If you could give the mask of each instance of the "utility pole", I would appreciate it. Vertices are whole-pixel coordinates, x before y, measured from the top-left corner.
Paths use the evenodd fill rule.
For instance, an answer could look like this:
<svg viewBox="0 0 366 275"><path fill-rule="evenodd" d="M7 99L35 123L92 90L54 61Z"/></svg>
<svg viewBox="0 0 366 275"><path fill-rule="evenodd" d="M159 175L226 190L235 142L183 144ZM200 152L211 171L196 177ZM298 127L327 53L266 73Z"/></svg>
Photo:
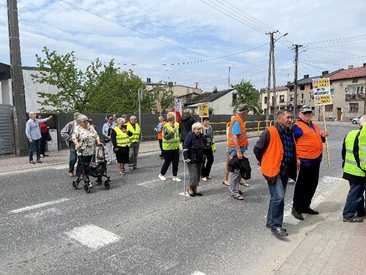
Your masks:
<svg viewBox="0 0 366 275"><path fill-rule="evenodd" d="M272 35L271 37L272 41L272 69L273 91L273 104L274 114L276 114L277 105L276 90L276 83L275 66L275 54L274 48L275 46L273 34Z"/></svg>
<svg viewBox="0 0 366 275"><path fill-rule="evenodd" d="M298 72L298 51L301 46L302 48L302 45L296 44L291 45L294 47L295 55L295 62L294 79L294 114L298 113L297 112L297 90Z"/></svg>
<svg viewBox="0 0 366 275"><path fill-rule="evenodd" d="M25 136L26 113L25 96L24 84L21 59L19 33L17 0L7 0L8 16L9 43L10 53L11 80L13 103L13 113L14 135L15 152L16 156L26 155L28 148L27 140Z"/></svg>
<svg viewBox="0 0 366 275"><path fill-rule="evenodd" d="M273 38L272 40L273 35L272 31L270 34L269 32L270 38L269 55L268 78L267 95L267 102L266 119L266 126L269 127L269 123L270 107L270 95L271 77L271 72L272 54L272 46Z"/></svg>

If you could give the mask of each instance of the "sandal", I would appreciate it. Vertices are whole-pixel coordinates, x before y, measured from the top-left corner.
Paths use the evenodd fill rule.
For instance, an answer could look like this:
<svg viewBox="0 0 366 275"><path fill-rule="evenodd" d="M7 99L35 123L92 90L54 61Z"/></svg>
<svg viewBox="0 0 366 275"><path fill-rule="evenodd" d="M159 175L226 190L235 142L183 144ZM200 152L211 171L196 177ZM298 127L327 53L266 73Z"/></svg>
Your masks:
<svg viewBox="0 0 366 275"><path fill-rule="evenodd" d="M230 186L230 183L226 180L221 183L225 184L223 185Z"/></svg>
<svg viewBox="0 0 366 275"><path fill-rule="evenodd" d="M362 219L358 217L352 217L354 218L347 219L343 219L343 222L353 222L351 223L358 222L363 222L363 219Z"/></svg>
<svg viewBox="0 0 366 275"><path fill-rule="evenodd" d="M244 197L239 194L234 194L236 195L232 195L233 198L239 200L244 200Z"/></svg>

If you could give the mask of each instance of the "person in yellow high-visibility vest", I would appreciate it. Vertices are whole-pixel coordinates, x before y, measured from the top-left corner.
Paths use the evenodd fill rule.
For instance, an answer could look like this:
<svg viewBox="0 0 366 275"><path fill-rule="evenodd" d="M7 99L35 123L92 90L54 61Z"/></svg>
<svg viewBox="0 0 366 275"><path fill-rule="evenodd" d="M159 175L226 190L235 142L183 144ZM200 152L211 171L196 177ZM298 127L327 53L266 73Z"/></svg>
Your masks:
<svg viewBox="0 0 366 275"><path fill-rule="evenodd" d="M138 123L137 124L137 120L136 116L132 115L130 118L130 120L127 124L127 131L132 134L131 137L130 154L129 165L130 171L134 171L136 169L137 165L137 159L139 150L141 133L141 129Z"/></svg>
<svg viewBox="0 0 366 275"><path fill-rule="evenodd" d="M127 127L125 124L125 120L122 118L118 118L116 121L117 126L114 127L111 131L111 141L113 145L113 151L115 152L117 161L117 169L120 175L124 175L125 174L125 170L124 166L129 163L129 156L130 138L129 134L127 132Z"/></svg>
<svg viewBox="0 0 366 275"><path fill-rule="evenodd" d="M171 163L172 163L172 169L173 174L172 181L181 182L181 180L177 177L179 161L179 123L176 122L176 116L174 112L169 112L167 115L167 122L163 128L163 142L162 144L165 156L164 163L158 176L159 180L165 181L166 179L165 175Z"/></svg>

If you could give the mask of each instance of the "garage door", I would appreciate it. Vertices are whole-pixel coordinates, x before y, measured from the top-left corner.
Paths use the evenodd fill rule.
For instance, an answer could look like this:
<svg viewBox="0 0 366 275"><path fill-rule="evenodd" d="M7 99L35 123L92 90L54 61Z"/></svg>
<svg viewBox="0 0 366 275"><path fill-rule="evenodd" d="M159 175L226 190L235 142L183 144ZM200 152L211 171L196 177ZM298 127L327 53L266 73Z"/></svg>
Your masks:
<svg viewBox="0 0 366 275"><path fill-rule="evenodd" d="M0 155L8 154L12 154L13 152L12 137L12 106L10 105L4 105L0 104Z"/></svg>

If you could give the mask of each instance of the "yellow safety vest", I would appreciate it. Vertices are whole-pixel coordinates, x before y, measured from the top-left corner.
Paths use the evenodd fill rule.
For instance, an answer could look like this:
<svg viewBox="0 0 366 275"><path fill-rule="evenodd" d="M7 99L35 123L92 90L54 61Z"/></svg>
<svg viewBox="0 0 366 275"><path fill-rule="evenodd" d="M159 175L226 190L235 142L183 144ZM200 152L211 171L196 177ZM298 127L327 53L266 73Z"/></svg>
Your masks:
<svg viewBox="0 0 366 275"><path fill-rule="evenodd" d="M138 123L135 123L135 128L132 126L130 122L128 122L127 125L127 130L131 132L132 134L131 138L130 136L131 142L139 142L140 140L140 135L141 129Z"/></svg>
<svg viewBox="0 0 366 275"><path fill-rule="evenodd" d="M345 149L346 149L344 166L343 168L344 172L352 175L361 177L365 177L365 172L358 167L353 151L355 141L356 137L359 132L359 130L351 130L347 135L345 139Z"/></svg>
<svg viewBox="0 0 366 275"><path fill-rule="evenodd" d="M123 147L130 146L130 137L117 126L113 128L116 133L116 143L118 147Z"/></svg>
<svg viewBox="0 0 366 275"><path fill-rule="evenodd" d="M365 126L361 128L359 136L359 153L360 165L361 169L366 170L366 126Z"/></svg>
<svg viewBox="0 0 366 275"><path fill-rule="evenodd" d="M170 139L165 139L164 134L166 128L169 133L173 133L173 128L170 123L166 123L163 128L162 144L163 150L175 150L179 148L179 123L175 122L174 124L176 131L175 136L174 136Z"/></svg>

